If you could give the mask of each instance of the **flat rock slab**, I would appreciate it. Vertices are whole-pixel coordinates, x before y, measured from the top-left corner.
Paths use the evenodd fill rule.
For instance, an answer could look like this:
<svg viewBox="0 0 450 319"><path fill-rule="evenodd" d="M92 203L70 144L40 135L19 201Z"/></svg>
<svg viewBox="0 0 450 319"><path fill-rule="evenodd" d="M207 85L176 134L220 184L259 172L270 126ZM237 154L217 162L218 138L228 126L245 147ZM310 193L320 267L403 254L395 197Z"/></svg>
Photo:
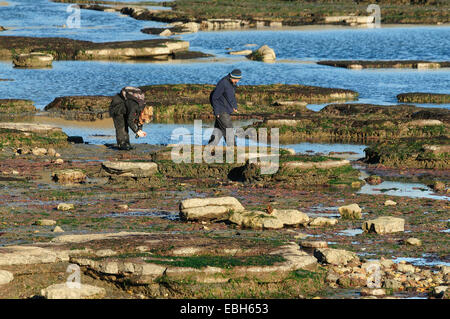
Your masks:
<svg viewBox="0 0 450 319"><path fill-rule="evenodd" d="M66 283L61 284L57 284L53 285L41 290L41 295L48 299L78 299L101 298L106 294L106 289L86 284L82 284L78 287L72 287Z"/></svg>
<svg viewBox="0 0 450 319"><path fill-rule="evenodd" d="M324 263L336 265L345 265L349 263L355 261L359 262L358 256L353 252L340 249L324 248L318 248L314 250L314 255L318 260L319 262Z"/></svg>
<svg viewBox="0 0 450 319"><path fill-rule="evenodd" d="M305 213L295 210L274 210L269 214L262 211L251 211L235 212L229 216L229 221L238 225L245 228L258 229L278 229L282 228L286 226L291 226L306 225L309 221L309 217Z"/></svg>
<svg viewBox="0 0 450 319"><path fill-rule="evenodd" d="M403 232L404 228L405 220L401 218L397 218L388 216L384 216L376 219L365 221L362 226L362 229L366 232L373 232L378 234L382 234L398 232Z"/></svg>
<svg viewBox="0 0 450 319"><path fill-rule="evenodd" d="M37 221L36 220L35 225L44 226L52 226L56 225L56 221L55 220L41 219Z"/></svg>
<svg viewBox="0 0 450 319"><path fill-rule="evenodd" d="M6 284L12 281L14 278L13 274L11 272L3 270L0 270L0 285Z"/></svg>
<svg viewBox="0 0 450 319"><path fill-rule="evenodd" d="M33 103L34 102L30 100L20 99L0 99L0 114L8 114L29 113L35 113L37 110ZM0 81L2 81L1 78Z"/></svg>
<svg viewBox="0 0 450 319"><path fill-rule="evenodd" d="M14 67L33 68L41 68L50 67L52 64L53 60L53 56L50 54L35 52L31 52L33 53L25 54L20 54L14 57L13 60Z"/></svg>
<svg viewBox="0 0 450 319"><path fill-rule="evenodd" d="M140 232L118 232L116 233L104 233L94 234L72 235L63 235L52 239L51 242L56 243L80 243L92 241L97 240L104 240L116 238L120 237L135 236L144 235L148 235L148 233Z"/></svg>
<svg viewBox="0 0 450 319"><path fill-rule="evenodd" d="M180 210L180 218L184 220L223 220L228 219L228 216L231 211L236 212L240 212L245 210L241 203L234 197L219 197L217 198L196 198L188 199L181 201L179 208Z"/></svg>
<svg viewBox="0 0 450 319"><path fill-rule="evenodd" d="M0 247L0 265L23 265L30 264L53 263L63 261L68 261L69 259L67 251L63 251L53 250L45 248L34 246L7 246L3 247Z"/></svg>
<svg viewBox="0 0 450 319"><path fill-rule="evenodd" d="M18 123L6 122L4 123L0 123L0 129L7 129L20 131L25 132L41 133L62 132L62 128L51 125L43 124L20 123Z"/></svg>
<svg viewBox="0 0 450 319"><path fill-rule="evenodd" d="M314 227L335 226L338 222L338 220L334 218L318 217L310 221L308 225Z"/></svg>
<svg viewBox="0 0 450 319"><path fill-rule="evenodd" d="M156 163L150 162L118 162L106 161L102 163L102 167L108 174L113 175L124 177L147 177L152 176L158 171L158 167Z"/></svg>
<svg viewBox="0 0 450 319"><path fill-rule="evenodd" d="M283 165L284 168L295 169L328 169L345 166L350 164L350 161L346 160L326 160L328 161L316 162L305 162L295 161L285 162Z"/></svg>

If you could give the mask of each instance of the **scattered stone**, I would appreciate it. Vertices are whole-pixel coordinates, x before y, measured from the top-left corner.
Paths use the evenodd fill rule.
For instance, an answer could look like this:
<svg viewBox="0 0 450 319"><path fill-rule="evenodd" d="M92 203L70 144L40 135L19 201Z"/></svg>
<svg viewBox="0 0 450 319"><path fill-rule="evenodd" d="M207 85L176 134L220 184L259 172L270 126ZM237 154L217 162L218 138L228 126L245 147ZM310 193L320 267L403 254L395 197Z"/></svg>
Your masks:
<svg viewBox="0 0 450 319"><path fill-rule="evenodd" d="M179 208L180 210L180 218L184 220L192 220L196 221L207 220L227 220L231 211L236 213L244 211L245 209L237 199L233 197L219 197L217 198L195 198L183 200L180 204Z"/></svg>
<svg viewBox="0 0 450 319"><path fill-rule="evenodd" d="M55 149L53 148L49 148L47 151L47 155L51 157L55 157L56 153Z"/></svg>
<svg viewBox="0 0 450 319"><path fill-rule="evenodd" d="M120 209L124 210L128 210L129 208L129 206L125 204L121 205L116 206Z"/></svg>
<svg viewBox="0 0 450 319"><path fill-rule="evenodd" d="M87 176L80 170L72 169L66 169L68 170L63 170L55 172L52 175L53 180L57 181L56 182L64 184L65 183L81 183L85 182Z"/></svg>
<svg viewBox="0 0 450 319"><path fill-rule="evenodd" d="M414 246L420 246L422 245L422 241L419 239L411 237L406 240L406 244Z"/></svg>
<svg viewBox="0 0 450 319"><path fill-rule="evenodd" d="M11 282L14 278L13 274L11 272L3 270L0 270L0 285L3 285L8 283Z"/></svg>
<svg viewBox="0 0 450 319"><path fill-rule="evenodd" d="M102 163L102 167L107 173L111 175L115 175L123 177L147 177L152 176L158 171L158 167L156 163L150 162L116 162L106 161Z"/></svg>
<svg viewBox="0 0 450 319"><path fill-rule="evenodd" d="M267 45L263 45L258 49L247 56L249 59L254 60L265 62L274 62L276 59L276 55L274 50L268 46Z"/></svg>
<svg viewBox="0 0 450 319"><path fill-rule="evenodd" d="M75 204L60 203L59 205L58 203L57 210L63 211L66 211L71 210L75 208L74 205Z"/></svg>
<svg viewBox="0 0 450 319"><path fill-rule="evenodd" d="M32 153L31 149L27 147L22 147L17 149L16 150L16 155L24 155Z"/></svg>
<svg viewBox="0 0 450 319"><path fill-rule="evenodd" d="M415 272L415 268L414 266L410 264L403 263L399 262L401 263L397 264L397 269L399 272L406 273L413 273Z"/></svg>
<svg viewBox="0 0 450 319"><path fill-rule="evenodd" d="M53 60L53 56L50 54L43 53L39 52L31 52L33 53L25 54L20 54L13 58L13 63L15 67L34 68L50 67L52 64Z"/></svg>
<svg viewBox="0 0 450 319"><path fill-rule="evenodd" d="M52 285L46 288L41 290L41 295L48 299L78 299L99 298L103 297L106 293L105 289L98 287L90 285L80 283L80 287L71 287L70 284L65 283L59 284Z"/></svg>
<svg viewBox="0 0 450 319"><path fill-rule="evenodd" d="M324 248L318 248L314 250L314 255L318 260L319 262L324 263L335 265L346 265L352 262L359 262L359 259L355 253L348 251L340 249Z"/></svg>
<svg viewBox="0 0 450 319"><path fill-rule="evenodd" d="M338 220L334 218L318 217L314 219L309 223L309 226L314 226L318 227L327 226L333 226L337 224L338 222Z"/></svg>
<svg viewBox="0 0 450 319"><path fill-rule="evenodd" d="M55 160L55 163L58 164L63 164L64 162L64 160L59 158Z"/></svg>
<svg viewBox="0 0 450 319"><path fill-rule="evenodd" d="M398 232L403 232L404 228L405 220L401 218L397 218L388 216L384 216L373 220L368 220L363 223L362 228L365 232L374 232L378 234L382 234Z"/></svg>
<svg viewBox="0 0 450 319"><path fill-rule="evenodd" d="M386 206L395 206L398 204L394 201L390 200L386 200L384 204Z"/></svg>
<svg viewBox="0 0 450 319"><path fill-rule="evenodd" d="M37 147L32 150L32 154L38 156L42 156L47 154L47 150L44 148L37 148Z"/></svg>
<svg viewBox="0 0 450 319"><path fill-rule="evenodd" d="M380 176L374 175L372 175L366 178L365 177L365 181L370 185L378 185L382 183L383 181L383 180Z"/></svg>
<svg viewBox="0 0 450 319"><path fill-rule="evenodd" d="M361 293L362 296L385 296L386 294L386 293L385 289L379 288L372 289L370 288L362 288L360 293Z"/></svg>
<svg viewBox="0 0 450 319"><path fill-rule="evenodd" d="M65 231L59 226L56 226L53 230L53 232L57 233L61 233Z"/></svg>
<svg viewBox="0 0 450 319"><path fill-rule="evenodd" d="M338 208L338 210L342 218L349 219L361 219L362 217L362 210L359 206L358 204L349 204L351 205L342 206Z"/></svg>
<svg viewBox="0 0 450 319"><path fill-rule="evenodd" d="M47 219L41 219L37 221L36 220L35 225L44 226L51 226L56 225L56 221Z"/></svg>

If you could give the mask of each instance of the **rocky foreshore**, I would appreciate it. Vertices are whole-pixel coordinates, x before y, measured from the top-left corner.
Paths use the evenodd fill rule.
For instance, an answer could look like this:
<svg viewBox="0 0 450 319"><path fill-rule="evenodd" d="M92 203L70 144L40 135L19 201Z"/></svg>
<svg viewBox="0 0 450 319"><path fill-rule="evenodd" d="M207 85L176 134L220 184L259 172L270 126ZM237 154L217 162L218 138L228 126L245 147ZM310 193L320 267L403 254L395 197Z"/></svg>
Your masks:
<svg viewBox="0 0 450 319"><path fill-rule="evenodd" d="M236 93L238 102L241 106L238 114L233 116L244 118L255 117L262 117L269 114L290 114L298 112L312 112L306 109L306 103L320 103L336 101L345 101L357 99L358 93L350 90L318 87L312 86L275 84L273 85L245 85L239 86ZM209 95L215 86L208 84L176 84L172 85L154 85L141 87L147 98L147 105L153 106L153 115L156 120L204 119L213 117L209 100ZM71 96L67 97L58 97L44 108L53 116L61 116L68 119L87 120L92 120L109 117L108 108L112 97L102 96Z"/></svg>
<svg viewBox="0 0 450 319"><path fill-rule="evenodd" d="M316 64L338 67L359 70L357 69L372 68L401 68L424 69L429 69L446 68L450 67L450 61L437 61L415 60L373 60L331 60L327 61L320 61Z"/></svg>
<svg viewBox="0 0 450 319"><path fill-rule="evenodd" d="M412 93L402 93L397 95L397 98L398 102L411 103L423 103L444 104L449 104L450 102L450 94L428 93L418 92L414 92Z"/></svg>

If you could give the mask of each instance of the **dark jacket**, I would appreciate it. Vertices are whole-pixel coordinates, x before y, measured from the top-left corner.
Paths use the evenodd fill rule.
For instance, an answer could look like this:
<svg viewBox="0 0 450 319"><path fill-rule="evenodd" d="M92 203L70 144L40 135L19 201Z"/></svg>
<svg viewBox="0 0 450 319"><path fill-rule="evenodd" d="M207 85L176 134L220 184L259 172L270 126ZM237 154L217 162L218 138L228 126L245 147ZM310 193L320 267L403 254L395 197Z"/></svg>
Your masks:
<svg viewBox="0 0 450 319"><path fill-rule="evenodd" d="M213 91L211 92L210 97L210 102L213 108L214 114L215 116L225 113L231 114L233 111L233 109L237 109L237 102L235 96L235 87L230 80L230 76L228 75L220 80Z"/></svg>
<svg viewBox="0 0 450 319"><path fill-rule="evenodd" d="M144 107L140 107L138 102L130 98L126 99L127 100L123 99L121 95L119 93L113 97L110 107L110 117L121 116L125 116L127 123L128 127L135 133L140 130L137 125L139 122L139 117Z"/></svg>

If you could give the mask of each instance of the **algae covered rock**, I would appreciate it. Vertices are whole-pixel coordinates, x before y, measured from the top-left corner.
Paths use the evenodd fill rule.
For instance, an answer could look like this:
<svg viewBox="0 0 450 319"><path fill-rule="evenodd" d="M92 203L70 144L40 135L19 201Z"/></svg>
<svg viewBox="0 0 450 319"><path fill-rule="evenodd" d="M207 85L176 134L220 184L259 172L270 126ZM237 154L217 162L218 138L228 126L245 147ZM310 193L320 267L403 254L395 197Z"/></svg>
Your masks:
<svg viewBox="0 0 450 319"><path fill-rule="evenodd" d="M342 206L338 208L338 210L342 218L351 219L361 219L362 217L362 210L359 206L358 204L349 204L351 205Z"/></svg>
<svg viewBox="0 0 450 319"><path fill-rule="evenodd" d="M20 54L14 57L13 61L14 67L31 68L40 68L51 67L53 60L53 56L50 54L43 53L37 52L31 52L33 53L25 54Z"/></svg>

